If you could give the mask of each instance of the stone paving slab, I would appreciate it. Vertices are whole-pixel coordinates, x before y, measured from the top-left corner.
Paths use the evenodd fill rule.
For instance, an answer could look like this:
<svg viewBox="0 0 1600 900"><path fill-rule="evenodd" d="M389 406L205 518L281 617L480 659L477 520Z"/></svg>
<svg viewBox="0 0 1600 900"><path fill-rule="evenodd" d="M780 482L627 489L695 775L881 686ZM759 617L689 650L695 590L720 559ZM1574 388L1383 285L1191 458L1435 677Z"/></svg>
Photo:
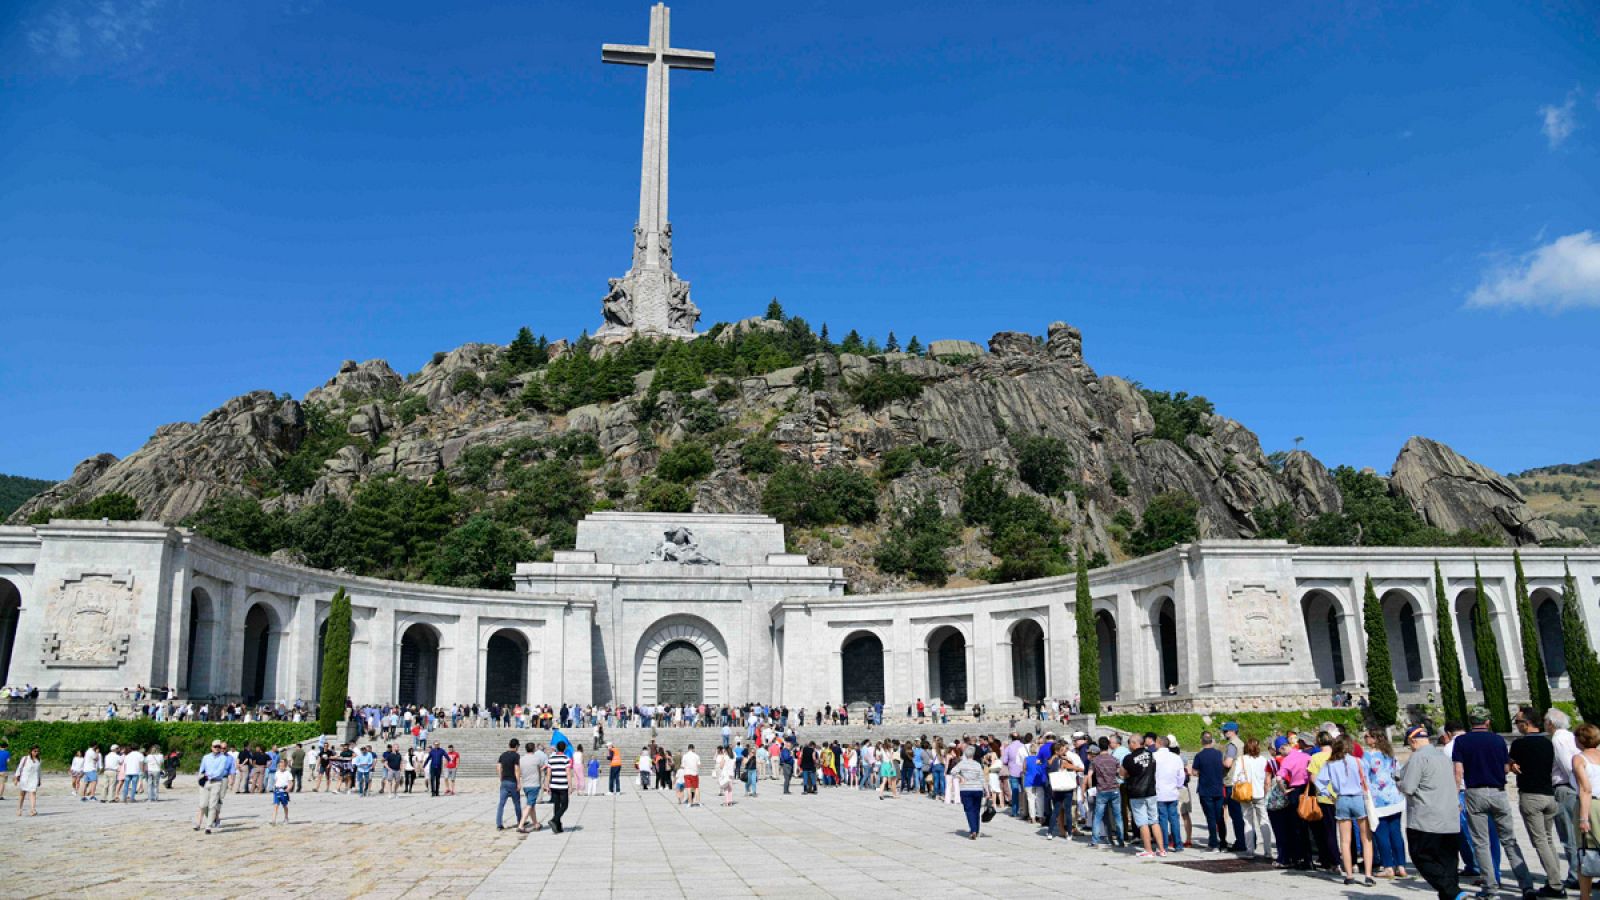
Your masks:
<svg viewBox="0 0 1600 900"><path fill-rule="evenodd" d="M961 808L916 797L881 800L850 788L826 789L818 796L782 795L775 783L762 782L760 796L723 809L714 802L695 809L678 806L668 791L642 791L632 782L618 798L575 796L566 817L566 834L498 832L493 829L494 783L465 780L457 797L431 798L420 792L395 798L301 793L291 802L292 826L269 826L270 802L262 795L229 795L221 832L208 836L191 831L198 792L188 777L158 803L115 804L81 803L66 795L64 777L46 781L38 817L15 817L14 799L0 808L0 897L483 897L846 897L850 898L921 897L953 891L979 896L1249 898L1316 897L1426 898L1433 895L1419 878L1383 881L1375 888L1346 888L1335 878L1265 869L1218 874L1039 836L1037 829L999 815L976 842L965 839ZM1168 860L1221 859L1219 854L1190 851ZM548 821L549 806L540 804L540 820Z"/></svg>

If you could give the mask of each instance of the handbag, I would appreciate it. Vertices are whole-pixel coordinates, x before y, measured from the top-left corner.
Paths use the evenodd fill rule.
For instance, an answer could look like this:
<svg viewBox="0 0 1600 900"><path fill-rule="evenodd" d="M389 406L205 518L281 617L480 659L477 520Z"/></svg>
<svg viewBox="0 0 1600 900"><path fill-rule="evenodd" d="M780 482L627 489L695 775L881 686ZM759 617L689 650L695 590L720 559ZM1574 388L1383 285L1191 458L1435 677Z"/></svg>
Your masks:
<svg viewBox="0 0 1600 900"><path fill-rule="evenodd" d="M980 818L982 822L987 823L995 817L996 813L996 809L992 802L986 801L985 805L982 811Z"/></svg>
<svg viewBox="0 0 1600 900"><path fill-rule="evenodd" d="M1318 822L1324 817L1321 807L1314 792L1308 788L1299 799L1297 813L1300 818L1308 822Z"/></svg>
<svg viewBox="0 0 1600 900"><path fill-rule="evenodd" d="M1077 773L1067 770L1059 770L1048 773L1049 788L1053 792L1063 792L1075 790L1077 786Z"/></svg>
<svg viewBox="0 0 1600 900"><path fill-rule="evenodd" d="M1600 848L1593 846L1595 839L1591 836L1585 836L1580 843L1577 852L1579 874L1588 878L1600 877Z"/></svg>
<svg viewBox="0 0 1600 900"><path fill-rule="evenodd" d="M1253 802L1255 798L1253 790L1253 784L1249 781L1242 780L1234 783L1232 787L1232 799L1240 804Z"/></svg>
<svg viewBox="0 0 1600 900"><path fill-rule="evenodd" d="M1266 804L1269 811L1281 811L1289 805L1289 794L1281 779L1273 777L1267 791Z"/></svg>

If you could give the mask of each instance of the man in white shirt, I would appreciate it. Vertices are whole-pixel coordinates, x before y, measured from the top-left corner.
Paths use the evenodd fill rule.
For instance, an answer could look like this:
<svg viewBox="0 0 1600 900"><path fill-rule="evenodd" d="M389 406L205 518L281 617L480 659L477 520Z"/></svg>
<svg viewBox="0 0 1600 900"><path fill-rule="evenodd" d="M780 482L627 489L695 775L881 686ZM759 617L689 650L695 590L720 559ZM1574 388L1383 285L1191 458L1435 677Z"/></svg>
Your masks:
<svg viewBox="0 0 1600 900"><path fill-rule="evenodd" d="M145 781L148 800L155 803L159 798L159 783L162 776L162 768L164 760L164 756L159 746L152 745L145 757Z"/></svg>
<svg viewBox="0 0 1600 900"><path fill-rule="evenodd" d="M1171 750L1172 739L1171 735L1158 739L1154 755L1156 796L1161 833L1169 848L1180 853L1185 845L1179 813L1179 803L1183 786L1187 779L1186 768L1180 756Z"/></svg>
<svg viewBox="0 0 1600 900"><path fill-rule="evenodd" d="M126 802L132 802L136 799L141 778L144 772L145 756L135 745L129 749L122 759L122 768L123 790L120 798Z"/></svg>
<svg viewBox="0 0 1600 900"><path fill-rule="evenodd" d="M80 803L95 798L97 793L100 768L102 757L96 744L92 744L84 753L82 764L83 775L80 790Z"/></svg>
<svg viewBox="0 0 1600 900"><path fill-rule="evenodd" d="M101 780L103 784L99 798L99 802L106 802L106 796L111 796L111 802L115 802L120 793L121 785L120 777L122 756L118 745L113 744L103 760L103 768Z"/></svg>
<svg viewBox="0 0 1600 900"><path fill-rule="evenodd" d="M686 795L686 804L690 806L699 806L699 771L701 763L701 758L694 750L694 745L690 744L679 760L679 770L683 779Z"/></svg>
<svg viewBox="0 0 1600 900"><path fill-rule="evenodd" d="M1544 730L1550 735L1554 751L1552 778L1554 793L1560 812L1554 819L1568 865L1567 889L1577 888L1578 863L1577 859L1578 833L1575 825L1579 799L1576 788L1577 781L1571 768L1571 761L1579 752L1570 725L1570 717L1561 709L1551 708L1544 717ZM1553 879L1555 873L1549 873Z"/></svg>

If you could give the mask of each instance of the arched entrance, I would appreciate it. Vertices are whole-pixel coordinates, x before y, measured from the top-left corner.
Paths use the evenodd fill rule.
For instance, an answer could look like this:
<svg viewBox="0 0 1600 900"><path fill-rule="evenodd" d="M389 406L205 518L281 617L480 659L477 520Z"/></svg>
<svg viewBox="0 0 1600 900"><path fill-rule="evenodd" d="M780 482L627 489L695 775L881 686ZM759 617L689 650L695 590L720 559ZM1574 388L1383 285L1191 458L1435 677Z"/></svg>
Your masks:
<svg viewBox="0 0 1600 900"><path fill-rule="evenodd" d="M1024 619L1013 626L1011 633L1011 657L1014 693L1018 700L1030 703L1038 703L1046 697L1046 660L1044 632L1040 625L1032 619Z"/></svg>
<svg viewBox="0 0 1600 900"><path fill-rule="evenodd" d="M191 590L185 678L186 689L189 697L207 697L215 693L211 681L214 667L216 627L217 623L216 605L204 588L197 587ZM247 646L249 641L247 616Z"/></svg>
<svg viewBox="0 0 1600 900"><path fill-rule="evenodd" d="M1343 609L1335 596L1327 591L1313 589L1302 598L1303 621L1314 670L1320 686L1330 690L1340 688L1347 679L1348 671L1343 636Z"/></svg>
<svg viewBox="0 0 1600 900"><path fill-rule="evenodd" d="M1096 613L1095 620L1098 647L1100 700L1105 701L1115 700L1120 690L1117 648L1117 627L1113 617L1108 611L1102 610Z"/></svg>
<svg viewBox="0 0 1600 900"><path fill-rule="evenodd" d="M884 654L881 638L871 632L856 632L847 638L841 647L842 700L847 705L862 703L875 704L885 701Z"/></svg>
<svg viewBox="0 0 1600 900"><path fill-rule="evenodd" d="M1397 588L1383 593L1380 599L1388 641L1389 652L1397 690L1402 693L1416 692L1421 689L1420 683L1424 677L1422 643L1420 635L1416 600L1407 592Z"/></svg>
<svg viewBox="0 0 1600 900"><path fill-rule="evenodd" d="M18 629L21 606L21 596L19 588L9 580L0 577L0 685L9 684L9 670L13 656L15 641Z"/></svg>
<svg viewBox="0 0 1600 900"><path fill-rule="evenodd" d="M250 607L245 616L242 676L240 693L247 704L276 702L281 629L270 606L264 603L256 603Z"/></svg>
<svg viewBox="0 0 1600 900"><path fill-rule="evenodd" d="M1463 660L1464 688L1469 691L1481 691L1480 668L1476 645L1477 628L1474 621L1474 609L1479 600L1475 590L1469 588L1458 593L1455 604L1459 650ZM1498 652L1498 643L1493 634L1493 602L1485 610L1487 620L1490 624L1491 639Z"/></svg>
<svg viewBox="0 0 1600 900"><path fill-rule="evenodd" d="M511 705L521 704L529 699L526 695L526 680L528 656L528 646L522 635L514 630L503 629L494 633L487 642L484 703L488 704Z"/></svg>
<svg viewBox="0 0 1600 900"><path fill-rule="evenodd" d="M635 695L639 704L681 703L692 694L693 698L690 702L718 706L739 700L728 695L728 647L720 633L707 621L695 616L677 614L663 618L646 630L635 651ZM694 656L680 650L669 658L668 652L680 643L695 651ZM674 669L669 678L664 668Z"/></svg>
<svg viewBox="0 0 1600 900"><path fill-rule="evenodd" d="M703 700L704 659L699 650L692 644L686 641L674 641L663 648L658 664L657 694L659 703L670 705L699 705Z"/></svg>
<svg viewBox="0 0 1600 900"><path fill-rule="evenodd" d="M435 704L440 640L438 633L431 627L420 623L411 625L404 633L401 641L397 699L401 705L431 707Z"/></svg>
<svg viewBox="0 0 1600 900"><path fill-rule="evenodd" d="M1536 628L1547 679L1552 687L1565 685L1567 665L1565 658L1561 622L1561 598L1557 592L1541 588L1531 594L1530 601L1534 608Z"/></svg>
<svg viewBox="0 0 1600 900"><path fill-rule="evenodd" d="M967 644L965 638L959 630L950 626L942 626L930 634L928 641L929 674L928 679L930 700L942 701L949 706L959 708L968 703L968 671L966 655Z"/></svg>
<svg viewBox="0 0 1600 900"><path fill-rule="evenodd" d="M1159 691L1164 694L1176 694L1181 692L1179 659L1175 615L1175 604L1170 596L1159 601L1155 609L1154 621L1159 657Z"/></svg>

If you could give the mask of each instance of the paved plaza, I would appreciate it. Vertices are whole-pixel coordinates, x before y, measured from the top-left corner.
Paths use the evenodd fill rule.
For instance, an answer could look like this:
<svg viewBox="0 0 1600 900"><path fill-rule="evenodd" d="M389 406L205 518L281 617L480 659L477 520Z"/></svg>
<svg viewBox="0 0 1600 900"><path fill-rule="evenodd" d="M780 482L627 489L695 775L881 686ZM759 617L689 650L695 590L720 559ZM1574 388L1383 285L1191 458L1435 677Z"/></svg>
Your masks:
<svg viewBox="0 0 1600 900"><path fill-rule="evenodd" d="M761 783L761 796L725 809L712 804L691 810L674 805L669 792L641 792L631 783L620 798L578 797L571 803L566 834L495 832L493 782L473 780L455 797L357 797L302 793L291 802L294 825L270 827L268 799L259 795L229 795L221 832L208 836L191 831L196 790L189 775L159 803L127 806L79 802L64 795L65 778L48 778L37 818L16 818L10 805L0 815L3 896L322 897L691 897L753 896L883 898L960 891L971 896L1181 897L1185 900L1214 897L1432 897L1419 878L1380 882L1376 888L1347 888L1332 878L1249 867L1237 872L1202 871L1187 864L1218 864L1233 857L1192 850L1161 861L1139 861L1128 853L1089 849L1083 842L1045 841L1035 829L998 815L978 842L965 840L961 809L919 798L885 800L851 789L828 789L816 796L782 795L774 782Z"/></svg>

